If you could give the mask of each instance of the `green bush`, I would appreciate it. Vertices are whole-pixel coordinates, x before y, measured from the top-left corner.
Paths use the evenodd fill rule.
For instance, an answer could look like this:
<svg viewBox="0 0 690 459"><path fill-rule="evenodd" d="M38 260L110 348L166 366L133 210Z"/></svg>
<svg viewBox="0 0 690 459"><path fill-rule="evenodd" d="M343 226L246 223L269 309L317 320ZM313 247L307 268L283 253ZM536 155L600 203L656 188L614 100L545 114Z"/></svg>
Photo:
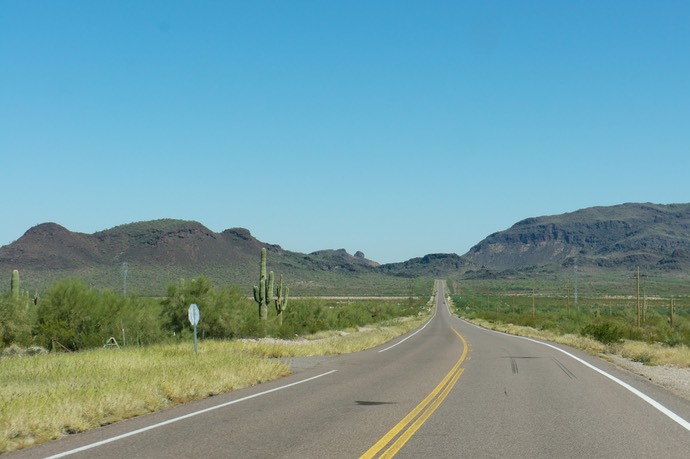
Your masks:
<svg viewBox="0 0 690 459"><path fill-rule="evenodd" d="M99 312L96 308L97 303L96 292L90 289L82 280L65 280L53 284L47 291L38 308L35 332L40 344L47 348L52 348L54 341L71 350L76 350L98 345L92 338L94 329L100 318Z"/></svg>
<svg viewBox="0 0 690 459"><path fill-rule="evenodd" d="M35 308L33 303L22 297L14 298L12 295L8 294L0 298L0 348L4 347L8 347L12 344L16 344L22 346L30 346L32 339L31 330L33 322L35 319Z"/></svg>
<svg viewBox="0 0 690 459"><path fill-rule="evenodd" d="M219 290L214 289L209 279L202 276L188 282L181 280L169 286L167 299L163 300L161 313L162 325L169 335L186 336L194 329L188 319L188 310L191 304L197 304L200 311L200 319L197 329L200 338L212 338L227 339L242 336L256 336L260 331L261 327L250 318L255 312L252 307L253 303L244 297L238 287L229 287Z"/></svg>
<svg viewBox="0 0 690 459"><path fill-rule="evenodd" d="M604 344L610 344L620 342L623 337L623 332L617 327L608 322L603 322L598 324L592 323L587 325L582 329L581 334L592 338Z"/></svg>
<svg viewBox="0 0 690 459"><path fill-rule="evenodd" d="M191 339L192 327L188 319L189 304L196 303L200 310L200 320L196 330L200 339L210 338L223 339L270 336L289 338L331 329L344 329L382 322L402 316L416 315L425 305L425 299L391 301L383 300L347 301L327 300L316 298L298 298L291 301L281 325L272 307L267 321L260 321L257 316L254 302L241 292L239 286L216 289L207 277L200 277L187 281L181 280L169 286L165 299L141 298L134 295L124 296L118 292L94 289L81 279L68 279L55 282L42 296L37 306L24 295L17 301L8 293L0 298L0 348L14 344L26 347L35 344L51 349L79 350L103 346L113 336L120 345L146 345L173 340Z"/></svg>
<svg viewBox="0 0 690 459"><path fill-rule="evenodd" d="M33 331L37 344L50 349L60 345L70 350L78 350L102 346L110 337L114 337L121 345L126 338L130 344L150 344L160 341L163 337L159 318L160 312L158 302L139 298L132 296L126 297L111 291L101 291L88 287L85 282L75 279L68 279L55 283L47 290L36 311L36 319Z"/></svg>

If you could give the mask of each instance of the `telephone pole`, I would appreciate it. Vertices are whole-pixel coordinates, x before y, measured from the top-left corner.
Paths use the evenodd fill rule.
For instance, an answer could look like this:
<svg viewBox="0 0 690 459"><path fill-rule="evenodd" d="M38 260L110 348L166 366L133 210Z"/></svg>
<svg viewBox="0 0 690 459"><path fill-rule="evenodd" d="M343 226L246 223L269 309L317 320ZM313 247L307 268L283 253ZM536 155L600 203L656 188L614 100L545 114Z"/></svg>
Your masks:
<svg viewBox="0 0 690 459"><path fill-rule="evenodd" d="M578 300L578 266L577 257L575 257L574 272L574 304L575 308L579 311Z"/></svg>
<svg viewBox="0 0 690 459"><path fill-rule="evenodd" d="M566 311L569 315L569 302L570 288L570 284L566 284L565 286L566 294Z"/></svg>
<svg viewBox="0 0 690 459"><path fill-rule="evenodd" d="M638 265L637 270L637 313L636 324L639 329L641 326L641 314L640 293L640 269Z"/></svg>

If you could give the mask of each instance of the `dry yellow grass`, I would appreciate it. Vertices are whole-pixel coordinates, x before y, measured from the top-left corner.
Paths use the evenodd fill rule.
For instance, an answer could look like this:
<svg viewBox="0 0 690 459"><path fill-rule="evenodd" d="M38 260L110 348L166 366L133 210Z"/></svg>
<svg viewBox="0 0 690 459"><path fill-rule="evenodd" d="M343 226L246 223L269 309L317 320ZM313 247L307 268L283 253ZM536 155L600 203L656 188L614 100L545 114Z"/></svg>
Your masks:
<svg viewBox="0 0 690 459"><path fill-rule="evenodd" d="M510 324L495 323L479 319L472 319L471 322L485 328L503 332L519 336L542 339L570 346L576 348L581 349L593 354L601 354L607 351L607 347L603 344L590 338L572 334L560 335L550 331L533 329L534 328Z"/></svg>
<svg viewBox="0 0 690 459"><path fill-rule="evenodd" d="M344 354L356 352L377 346L420 326L429 317L425 315L416 318L395 320L389 323L355 330L332 332L324 332L303 340L290 341L271 339L247 340L243 341L245 351L262 357L279 358Z"/></svg>
<svg viewBox="0 0 690 459"><path fill-rule="evenodd" d="M166 407L274 379L290 373L287 363L273 357L309 356L355 352L381 344L420 325L428 316L398 321L357 331L324 334L301 341L200 341L199 358L195 359L191 343L111 350L102 349L69 354L52 354L29 357L14 357L0 361L0 453L14 450L153 411Z"/></svg>
<svg viewBox="0 0 690 459"><path fill-rule="evenodd" d="M6 359L0 362L0 407L0 452L17 449L56 438L68 433L83 431L91 428L160 409L164 407L243 387L287 374L288 370L286 363L261 358L242 350L238 343L206 341L199 345L199 359L195 360L190 344L131 348L121 350L96 350L71 354L58 354Z"/></svg>
<svg viewBox="0 0 690 459"><path fill-rule="evenodd" d="M685 346L670 347L662 344L655 343L651 344L637 341L625 341L621 343L606 345L590 338L577 335L561 335L548 331L537 330L533 328L508 324L494 323L479 319L472 319L471 322L488 329L500 331L515 335L543 339L581 349L593 355L611 354L648 365L671 365L681 368L690 368L690 349Z"/></svg>
<svg viewBox="0 0 690 459"><path fill-rule="evenodd" d="M611 346L615 352L612 352L630 360L643 363L647 365L672 365L681 368L690 368L690 348L684 345L672 347L656 343L651 344L647 343L632 341L625 341L624 343Z"/></svg>

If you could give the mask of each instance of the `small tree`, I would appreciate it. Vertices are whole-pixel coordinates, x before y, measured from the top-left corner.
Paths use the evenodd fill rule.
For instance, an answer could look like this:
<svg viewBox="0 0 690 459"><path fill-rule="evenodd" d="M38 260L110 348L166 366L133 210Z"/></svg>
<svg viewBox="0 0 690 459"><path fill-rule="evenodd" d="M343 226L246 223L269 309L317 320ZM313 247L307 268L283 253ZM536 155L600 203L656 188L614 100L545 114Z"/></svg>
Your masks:
<svg viewBox="0 0 690 459"><path fill-rule="evenodd" d="M190 330L191 326L188 319L188 308L193 303L197 304L201 307L211 302L213 294L213 287L208 277L200 276L188 282L181 278L176 284L169 285L167 298L162 302L162 314L164 327L178 334L185 330Z"/></svg>

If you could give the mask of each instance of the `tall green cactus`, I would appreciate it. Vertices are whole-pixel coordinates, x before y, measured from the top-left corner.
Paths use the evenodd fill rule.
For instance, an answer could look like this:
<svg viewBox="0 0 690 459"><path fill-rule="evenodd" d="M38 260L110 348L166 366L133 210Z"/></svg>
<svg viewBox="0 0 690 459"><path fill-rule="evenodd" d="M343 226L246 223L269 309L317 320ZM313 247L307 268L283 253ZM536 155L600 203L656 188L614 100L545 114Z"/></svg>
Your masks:
<svg viewBox="0 0 690 459"><path fill-rule="evenodd" d="M279 322L282 326L283 318L283 313L287 307L289 289L284 288L283 283L283 277L281 273L279 288L277 292L277 299L275 296L276 292L274 287L275 281L274 271L270 271L266 276L266 249L262 247L261 258L261 265L259 286L253 286L254 299L258 305L259 309L259 316L260 320L267 320L268 312L268 305L275 300L275 305L278 315Z"/></svg>
<svg viewBox="0 0 690 459"><path fill-rule="evenodd" d="M11 282L11 292L12 298L17 299L19 298L20 286L19 272L16 268L12 271Z"/></svg>
<svg viewBox="0 0 690 459"><path fill-rule="evenodd" d="M269 273L271 278L267 279L266 272L266 249L262 247L261 258L261 263L260 280L259 285L253 287L254 299L258 304L259 310L259 318L262 320L266 320L268 315L268 308L267 306L272 297L273 281L273 272Z"/></svg>
<svg viewBox="0 0 690 459"><path fill-rule="evenodd" d="M283 313L286 309L288 304L289 288L284 289L283 282L283 276L281 273L280 278L279 287L275 301L275 306L277 311L279 324L282 325L283 321Z"/></svg>

